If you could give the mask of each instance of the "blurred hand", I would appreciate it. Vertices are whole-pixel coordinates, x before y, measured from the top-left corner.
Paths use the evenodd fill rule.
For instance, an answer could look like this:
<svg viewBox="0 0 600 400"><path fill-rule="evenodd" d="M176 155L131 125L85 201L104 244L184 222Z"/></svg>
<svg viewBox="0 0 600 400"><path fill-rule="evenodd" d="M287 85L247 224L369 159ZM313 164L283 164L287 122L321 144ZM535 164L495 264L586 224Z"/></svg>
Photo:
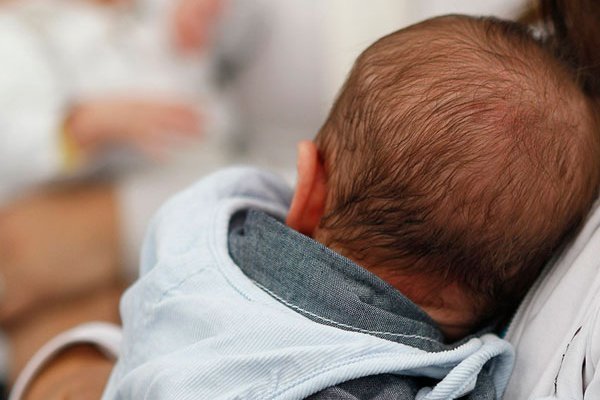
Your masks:
<svg viewBox="0 0 600 400"><path fill-rule="evenodd" d="M0 301L0 323L6 324L17 320L41 305L63 298L68 298L116 281L120 274L119 231L118 210L112 188L107 186L85 186L41 193L22 200L0 212L0 275L4 280Z"/></svg>
<svg viewBox="0 0 600 400"><path fill-rule="evenodd" d="M184 53L190 53L204 49L210 41L210 34L222 5L223 0L179 0L174 16L175 42L178 49Z"/></svg>
<svg viewBox="0 0 600 400"><path fill-rule="evenodd" d="M108 146L122 146L131 147L153 158L164 158L167 149L177 143L178 139L189 137L198 136L200 131L200 118L194 108L186 104L173 102L142 100L98 100L81 104L75 107L67 119L67 131L75 143L87 154L93 154Z"/></svg>

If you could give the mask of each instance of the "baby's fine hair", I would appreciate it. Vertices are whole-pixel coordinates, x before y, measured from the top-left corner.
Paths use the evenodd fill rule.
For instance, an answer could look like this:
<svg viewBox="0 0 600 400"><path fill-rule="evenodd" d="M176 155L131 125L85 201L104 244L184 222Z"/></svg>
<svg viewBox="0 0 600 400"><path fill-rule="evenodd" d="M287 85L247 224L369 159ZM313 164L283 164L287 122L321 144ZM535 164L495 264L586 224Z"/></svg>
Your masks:
<svg viewBox="0 0 600 400"><path fill-rule="evenodd" d="M515 305L565 238L577 228L597 195L600 168L599 137L589 100L576 83L573 73L519 24L495 19L448 16L432 19L391 34L376 42L360 55L315 142L324 163L329 193L319 232L325 244L367 266L376 266L400 274L419 275L431 283L431 290L453 283L472 298L482 316L490 317Z"/></svg>

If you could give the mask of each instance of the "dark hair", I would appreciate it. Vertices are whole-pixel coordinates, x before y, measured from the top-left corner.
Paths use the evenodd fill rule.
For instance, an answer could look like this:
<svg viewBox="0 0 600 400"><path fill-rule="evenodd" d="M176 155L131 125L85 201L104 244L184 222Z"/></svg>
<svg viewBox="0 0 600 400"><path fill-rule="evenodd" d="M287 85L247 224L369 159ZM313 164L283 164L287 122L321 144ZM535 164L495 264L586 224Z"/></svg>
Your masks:
<svg viewBox="0 0 600 400"><path fill-rule="evenodd" d="M362 264L428 277L428 281L442 285L454 283L479 302L481 313L486 316L515 306L559 244L583 220L597 192L600 157L587 102L573 82L572 73L553 58L522 25L493 19L451 16L432 19L388 35L369 47L358 59L316 140L325 165L329 188L326 211L318 230L322 242Z"/></svg>
<svg viewBox="0 0 600 400"><path fill-rule="evenodd" d="M558 59L566 63L574 72L576 81L588 96L596 97L600 95L600 3L596 0L540 0L540 14L548 34L547 43L551 47Z"/></svg>

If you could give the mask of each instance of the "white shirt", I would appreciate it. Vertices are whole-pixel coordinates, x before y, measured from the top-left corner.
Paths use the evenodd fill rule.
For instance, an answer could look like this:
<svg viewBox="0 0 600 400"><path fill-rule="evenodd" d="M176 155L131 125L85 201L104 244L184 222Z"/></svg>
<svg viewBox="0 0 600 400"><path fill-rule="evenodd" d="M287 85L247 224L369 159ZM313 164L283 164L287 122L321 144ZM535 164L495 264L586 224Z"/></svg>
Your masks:
<svg viewBox="0 0 600 400"><path fill-rule="evenodd" d="M510 400L529 399L554 399L585 400L600 399L600 201L583 229L572 244L565 249L531 290L518 311L509 329L507 338L516 348L516 365L505 398Z"/></svg>

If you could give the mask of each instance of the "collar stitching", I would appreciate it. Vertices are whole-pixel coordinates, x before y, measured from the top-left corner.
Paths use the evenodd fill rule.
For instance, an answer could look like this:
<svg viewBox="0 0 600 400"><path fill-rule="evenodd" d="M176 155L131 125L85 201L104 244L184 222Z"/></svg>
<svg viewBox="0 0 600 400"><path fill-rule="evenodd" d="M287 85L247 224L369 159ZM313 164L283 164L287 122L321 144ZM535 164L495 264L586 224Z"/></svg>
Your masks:
<svg viewBox="0 0 600 400"><path fill-rule="evenodd" d="M287 301L274 293L259 283L253 280L254 284L256 285L271 296L286 306L302 313L331 324L337 326L362 333L377 335L411 338L425 340L439 345L439 342L433 339L424 336L416 335L412 335L381 331L375 331L363 329L335 321L321 316L306 310Z"/></svg>

